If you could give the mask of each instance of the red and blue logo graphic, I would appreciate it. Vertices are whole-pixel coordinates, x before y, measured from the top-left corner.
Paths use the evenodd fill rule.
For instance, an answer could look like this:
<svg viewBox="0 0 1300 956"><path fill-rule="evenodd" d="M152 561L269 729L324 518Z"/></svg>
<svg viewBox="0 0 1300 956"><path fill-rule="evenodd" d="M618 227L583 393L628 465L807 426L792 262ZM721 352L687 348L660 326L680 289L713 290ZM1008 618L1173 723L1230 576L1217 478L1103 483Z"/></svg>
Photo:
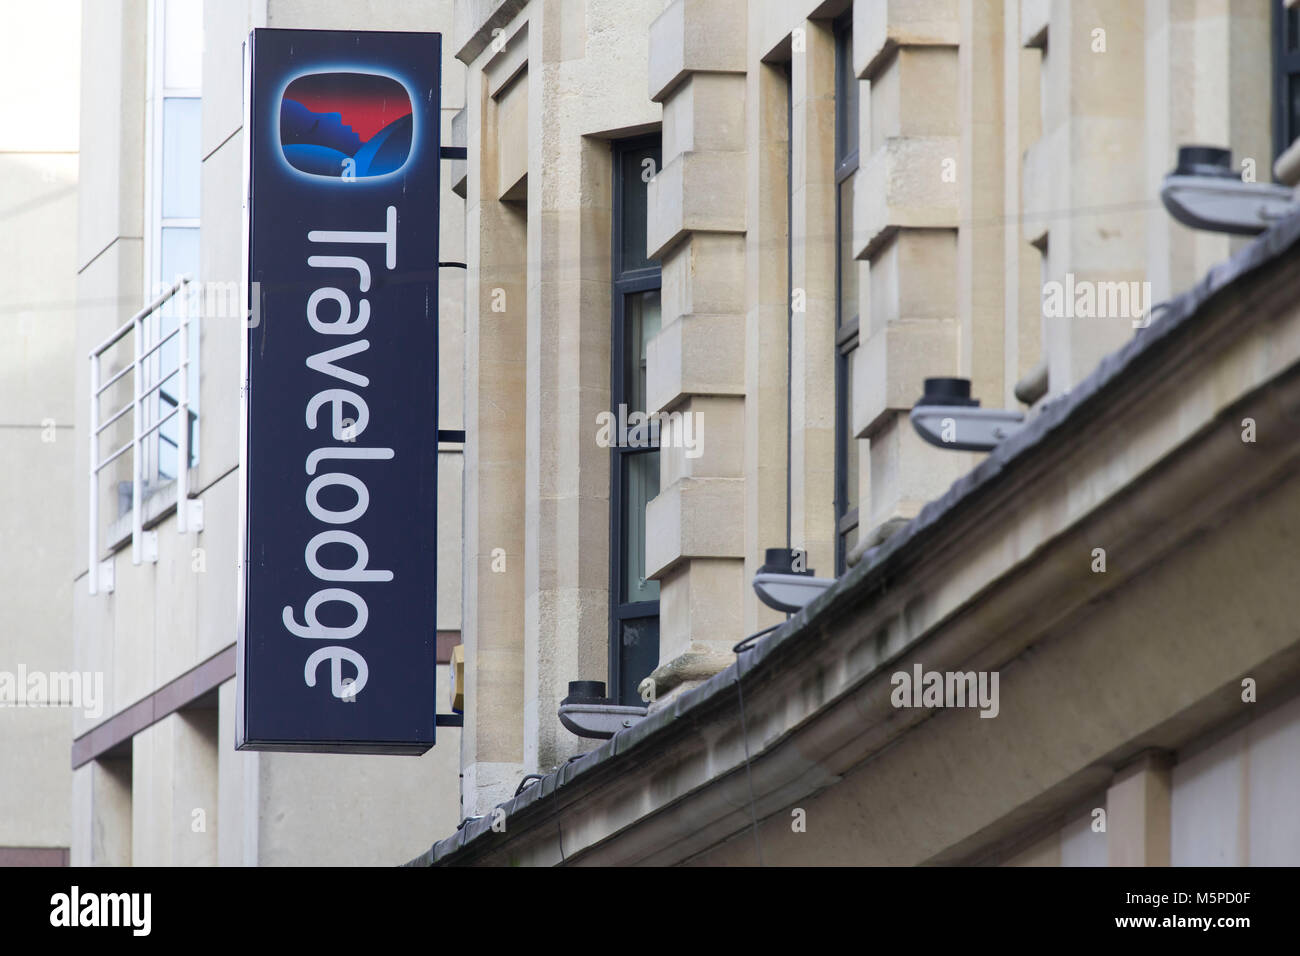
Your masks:
<svg viewBox="0 0 1300 956"><path fill-rule="evenodd" d="M350 180L382 176L399 171L410 156L413 136L412 102L406 88L394 78L378 74L351 72L329 72L303 75L291 81L282 94L280 112L280 143L285 160L293 169L312 175Z"/></svg>

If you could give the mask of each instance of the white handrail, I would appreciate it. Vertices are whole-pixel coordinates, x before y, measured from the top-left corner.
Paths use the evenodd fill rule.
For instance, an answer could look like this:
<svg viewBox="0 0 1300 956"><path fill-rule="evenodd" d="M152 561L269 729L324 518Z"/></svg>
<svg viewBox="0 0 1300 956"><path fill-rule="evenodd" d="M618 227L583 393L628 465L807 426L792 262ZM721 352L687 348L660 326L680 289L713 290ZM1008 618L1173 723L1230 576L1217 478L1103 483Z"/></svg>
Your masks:
<svg viewBox="0 0 1300 956"><path fill-rule="evenodd" d="M173 416L179 416L177 475L177 525L179 534L186 532L189 458L189 310L186 297L182 297L177 329L145 349L145 321L191 281L190 276L183 276L128 320L90 352L89 440L88 576L89 594L98 594L99 585L99 473L128 449L132 449L132 564L141 564L141 539L143 531L143 441ZM153 385L143 387L143 362L173 336L179 335L179 396L176 408L146 428L144 424L144 402L172 376L163 376ZM132 330L135 336L132 362L101 385L101 357ZM105 429L128 411L133 411L133 439L102 459L99 453L99 437ZM132 373L132 400L101 423L101 395L128 372Z"/></svg>
<svg viewBox="0 0 1300 956"><path fill-rule="evenodd" d="M170 287L119 327L105 340L91 352L91 356L99 356L118 341L140 320L148 316L158 309L186 284L192 280L186 275L180 278Z"/></svg>
<svg viewBox="0 0 1300 956"><path fill-rule="evenodd" d="M179 415L177 430L178 437L176 478L177 484L177 532L183 534L187 532L190 446L189 437L190 430L189 413L189 316L188 297L183 296L178 320L179 342L178 370L179 380L177 409L173 410Z"/></svg>

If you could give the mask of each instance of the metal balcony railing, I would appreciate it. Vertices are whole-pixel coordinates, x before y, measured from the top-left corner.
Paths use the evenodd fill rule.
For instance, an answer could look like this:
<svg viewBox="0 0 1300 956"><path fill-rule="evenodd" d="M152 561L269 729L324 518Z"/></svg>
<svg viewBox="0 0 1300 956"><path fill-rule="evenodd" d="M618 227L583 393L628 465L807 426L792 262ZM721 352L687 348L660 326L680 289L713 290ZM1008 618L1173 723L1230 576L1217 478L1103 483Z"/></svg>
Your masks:
<svg viewBox="0 0 1300 956"><path fill-rule="evenodd" d="M144 442L173 417L180 416L181 426L177 428L176 504L178 533L185 533L191 523L188 478L190 456L189 345L190 316L186 296L180 296L177 327L147 347L145 322L192 280L186 275L147 305L90 352L89 427L89 501L88 572L89 594L98 594L101 585L99 483L100 472L127 451L132 451L131 537L132 564L142 563L143 528ZM174 337L178 339L179 360L176 372L160 375L154 384L145 385L144 363ZM134 360L101 383L101 357L131 332L134 336ZM146 402L157 391L171 403L171 399L159 390L172 374L179 376L178 395L171 410L146 426ZM100 435L130 411L133 417L133 438L103 458L100 454ZM101 396L129 373L132 377L132 399L106 417L101 417ZM150 549L149 561L157 561L156 547ZM104 590L114 590L110 577ZM113 565L105 561L109 575Z"/></svg>

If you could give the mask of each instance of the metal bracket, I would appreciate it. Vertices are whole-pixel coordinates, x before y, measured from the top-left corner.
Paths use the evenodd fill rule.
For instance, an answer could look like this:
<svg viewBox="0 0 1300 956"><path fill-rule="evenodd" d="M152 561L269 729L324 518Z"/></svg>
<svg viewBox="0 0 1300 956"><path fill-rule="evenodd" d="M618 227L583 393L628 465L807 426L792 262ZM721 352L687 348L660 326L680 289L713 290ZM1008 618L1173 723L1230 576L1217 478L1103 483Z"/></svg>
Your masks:
<svg viewBox="0 0 1300 956"><path fill-rule="evenodd" d="M141 555L142 561L150 563L157 563L158 559L158 534L156 530L141 531L140 537Z"/></svg>
<svg viewBox="0 0 1300 956"><path fill-rule="evenodd" d="M179 533L200 532L204 530L204 512L203 499L195 498L180 502L178 506L178 520L177 524Z"/></svg>
<svg viewBox="0 0 1300 956"><path fill-rule="evenodd" d="M113 593L115 586L115 578L114 571L115 565L113 559L107 559L98 563L98 572L97 591L100 593Z"/></svg>

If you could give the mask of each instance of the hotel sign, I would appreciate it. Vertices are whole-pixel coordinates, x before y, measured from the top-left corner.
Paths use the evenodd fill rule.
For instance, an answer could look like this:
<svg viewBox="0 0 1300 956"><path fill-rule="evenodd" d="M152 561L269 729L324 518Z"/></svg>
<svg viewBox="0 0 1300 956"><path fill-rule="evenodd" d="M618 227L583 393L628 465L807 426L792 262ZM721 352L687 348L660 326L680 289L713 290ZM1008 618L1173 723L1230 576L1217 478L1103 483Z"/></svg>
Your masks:
<svg viewBox="0 0 1300 956"><path fill-rule="evenodd" d="M440 157L440 34L257 29L245 45L246 251L249 314L243 337L241 440L241 550L237 749L420 754L434 745L436 654L437 349Z"/></svg>

